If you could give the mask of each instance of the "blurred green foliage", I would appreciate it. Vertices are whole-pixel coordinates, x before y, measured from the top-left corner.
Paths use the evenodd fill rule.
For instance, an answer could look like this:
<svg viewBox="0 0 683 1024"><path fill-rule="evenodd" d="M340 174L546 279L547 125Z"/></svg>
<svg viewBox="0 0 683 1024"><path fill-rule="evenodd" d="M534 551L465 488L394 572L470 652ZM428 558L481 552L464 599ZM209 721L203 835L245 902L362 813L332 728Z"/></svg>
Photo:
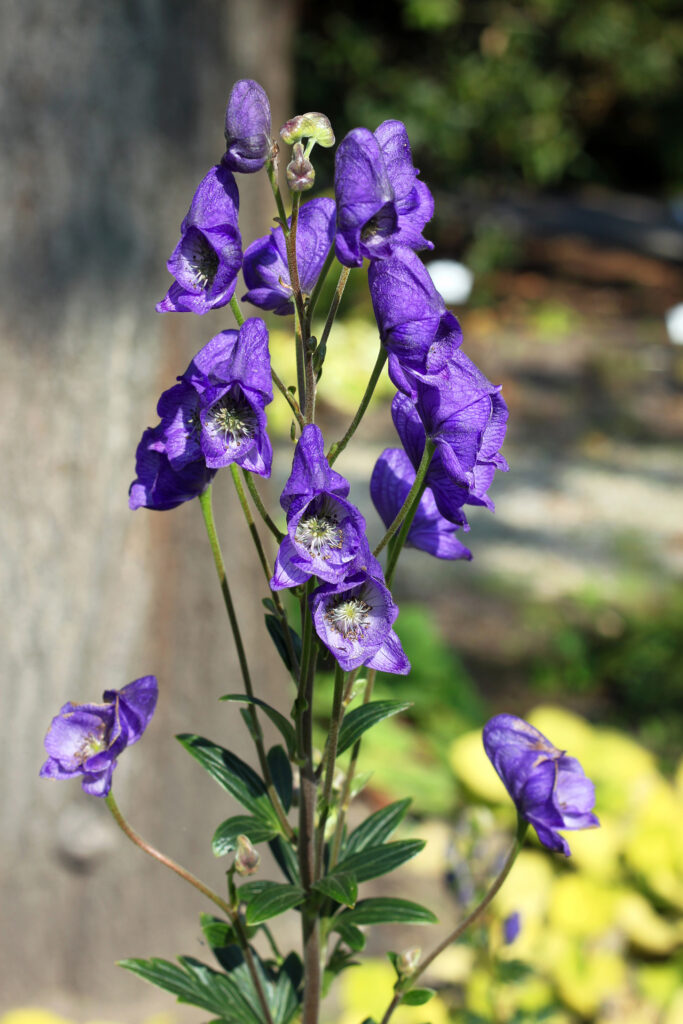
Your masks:
<svg viewBox="0 0 683 1024"><path fill-rule="evenodd" d="M418 162L430 184L449 188L467 178L474 184L524 181L536 187L585 180L641 191L672 191L683 187L683 137L679 129L683 90L683 11L680 0L593 0L590 4L568 0L377 0L371 6L363 0L343 0L324 9L312 0L304 0L297 43L297 109L322 109L331 117L338 139L358 123L373 129L385 118L400 117L407 125Z"/></svg>

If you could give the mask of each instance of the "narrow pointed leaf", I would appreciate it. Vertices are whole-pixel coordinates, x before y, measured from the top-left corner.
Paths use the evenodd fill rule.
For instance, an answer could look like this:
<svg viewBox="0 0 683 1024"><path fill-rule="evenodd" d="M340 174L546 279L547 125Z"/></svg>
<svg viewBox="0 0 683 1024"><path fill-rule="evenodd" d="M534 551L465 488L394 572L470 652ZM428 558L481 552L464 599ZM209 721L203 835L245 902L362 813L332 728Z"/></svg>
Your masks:
<svg viewBox="0 0 683 1024"><path fill-rule="evenodd" d="M305 900L306 896L304 890L297 886L272 882L268 882L261 891L248 902L245 918L247 925L255 925L267 920L299 905ZM240 898L243 893L240 889Z"/></svg>
<svg viewBox="0 0 683 1024"><path fill-rule="evenodd" d="M381 701L372 701L350 711L343 720L339 735L338 754L342 753L356 742L364 732L381 721L405 710L411 706L411 702L405 702L385 700Z"/></svg>
<svg viewBox="0 0 683 1024"><path fill-rule="evenodd" d="M279 825L264 784L252 768L234 754L204 738L193 734L181 734L176 737L182 745L220 785L253 814L263 821L272 823L279 832Z"/></svg>
<svg viewBox="0 0 683 1024"><path fill-rule="evenodd" d="M212 840L212 848L215 856L223 856L235 850L237 846L237 837L242 834L246 835L253 845L272 840L278 833L278 829L270 823L257 818L244 815L240 815L229 818L218 826Z"/></svg>
<svg viewBox="0 0 683 1024"><path fill-rule="evenodd" d="M262 710L279 730L285 741L290 758L295 756L296 742L296 736L294 728L287 718L270 705L258 698L242 694L229 694L220 698L220 701L245 703L257 706Z"/></svg>
<svg viewBox="0 0 683 1024"><path fill-rule="evenodd" d="M178 965L166 960L155 958L149 960L133 959L120 961L119 965L135 973L143 979L176 995L179 1002L194 1005L213 1013L230 1024L260 1024L260 1014L242 992L234 980L224 973L215 971L192 958L180 957Z"/></svg>
<svg viewBox="0 0 683 1024"><path fill-rule="evenodd" d="M268 751L267 759L273 781L285 811L288 812L292 804L293 784L292 773L290 761L283 747L278 745L273 747Z"/></svg>
<svg viewBox="0 0 683 1024"><path fill-rule="evenodd" d="M314 884L312 888L341 904L352 907L356 904L358 892L358 886L354 877L346 872L340 873L336 871Z"/></svg>
<svg viewBox="0 0 683 1024"><path fill-rule="evenodd" d="M279 835L269 843L269 847L275 859L282 871L285 877L291 882L297 884L300 879L298 859L296 853L290 844Z"/></svg>
<svg viewBox="0 0 683 1024"><path fill-rule="evenodd" d="M406 814L411 802L410 797L391 804L372 814L353 831L349 837L345 849L346 856L372 846L376 846L381 844L392 835L398 825Z"/></svg>
<svg viewBox="0 0 683 1024"><path fill-rule="evenodd" d="M366 942L366 938L363 932L356 926L352 924L338 923L334 918L333 930L339 934L342 939L349 947L354 952L359 952L364 949Z"/></svg>
<svg viewBox="0 0 683 1024"><path fill-rule="evenodd" d="M418 854L424 848L425 840L404 840L384 844L376 847L371 847L343 858L336 867L336 872L348 872L354 875L359 883L389 873L401 864Z"/></svg>
<svg viewBox="0 0 683 1024"><path fill-rule="evenodd" d="M336 920L345 924L364 925L388 923L425 924L432 923L437 923L437 918L430 910L414 902L398 898L378 897L360 901L354 908L342 912Z"/></svg>
<svg viewBox="0 0 683 1024"><path fill-rule="evenodd" d="M266 614L264 617L266 626L269 634L287 670L291 672L292 667L286 642L283 624L276 615ZM289 625L289 631L293 650L296 658L300 660L301 654L301 639L298 633Z"/></svg>

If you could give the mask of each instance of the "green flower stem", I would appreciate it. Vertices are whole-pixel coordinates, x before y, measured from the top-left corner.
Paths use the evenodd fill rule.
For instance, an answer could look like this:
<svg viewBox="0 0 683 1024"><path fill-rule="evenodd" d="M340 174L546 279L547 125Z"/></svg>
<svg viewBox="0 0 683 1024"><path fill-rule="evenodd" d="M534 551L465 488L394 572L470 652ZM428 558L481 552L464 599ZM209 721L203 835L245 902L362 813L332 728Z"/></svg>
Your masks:
<svg viewBox="0 0 683 1024"><path fill-rule="evenodd" d="M373 552L375 556L379 554L401 526L412 507L414 501L421 491L435 448L435 442L427 438L422 458L417 471L415 480L400 510Z"/></svg>
<svg viewBox="0 0 683 1024"><path fill-rule="evenodd" d="M279 544L284 539L285 534L279 530L269 514L258 492L253 478L253 474L243 470L243 475L253 501L264 522Z"/></svg>
<svg viewBox="0 0 683 1024"><path fill-rule="evenodd" d="M340 727L344 714L344 706L343 701L345 686L345 672L337 662L335 669L333 705L325 752L325 766L322 803L317 831L314 878L317 882L322 877L324 864L324 855L325 828L330 810L332 790Z"/></svg>
<svg viewBox="0 0 683 1024"><path fill-rule="evenodd" d="M234 293L230 300L230 306L238 326L240 327L245 323L245 319Z"/></svg>
<svg viewBox="0 0 683 1024"><path fill-rule="evenodd" d="M361 746L361 739L358 739L353 746L352 751L341 794L337 821L331 846L328 870L331 873L339 858L345 822L351 800L351 790ZM363 704L367 704L372 696L376 674L375 669L369 669L363 700ZM345 698L350 698L350 679Z"/></svg>
<svg viewBox="0 0 683 1024"><path fill-rule="evenodd" d="M298 663L290 635L286 613L277 591L270 590L270 582L272 575L272 571L268 561L250 509L245 494L236 465L232 464L230 468L232 477L238 497L241 506L256 549L277 613L283 627L285 644L295 680L298 676ZM251 475L243 470L243 474L248 486L251 481Z"/></svg>
<svg viewBox="0 0 683 1024"><path fill-rule="evenodd" d="M254 961L243 924L237 911L189 871L145 841L128 823L123 816L111 791L105 798L105 802L118 826L131 841L146 853L173 871L205 896L225 913L235 931L242 951L267 1024L273 1024L273 1020Z"/></svg>
<svg viewBox="0 0 683 1024"><path fill-rule="evenodd" d="M310 326L318 300L328 273L335 259L335 251L334 244L332 244L329 252L324 262L320 273L306 305L307 318L310 332Z"/></svg>
<svg viewBox="0 0 683 1024"><path fill-rule="evenodd" d="M326 345L337 312L350 274L350 268L346 267L342 267L333 298L330 307L319 344L321 348Z"/></svg>
<svg viewBox="0 0 683 1024"><path fill-rule="evenodd" d="M352 421L343 438L333 444L330 449L327 456L329 464L332 465L338 456L345 448L353 436L365 413L369 404L387 358L387 350L381 345L380 350L369 381L359 407Z"/></svg>
<svg viewBox="0 0 683 1024"><path fill-rule="evenodd" d="M508 876L522 847L528 826L527 822L518 815L516 837L502 868L492 885L482 900L470 913L420 964L417 970L402 982L397 983L399 987L382 1019L381 1024L388 1024L393 1012L401 1002L404 994L412 988L417 980L438 956L450 945L458 940L474 921L478 919L483 912L489 905L500 889Z"/></svg>
<svg viewBox="0 0 683 1024"><path fill-rule="evenodd" d="M282 222L283 230L286 230L287 217L278 181L276 164L275 159L271 158L266 161L266 170L269 181L275 200L280 221Z"/></svg>
<svg viewBox="0 0 683 1024"><path fill-rule="evenodd" d="M213 516L212 497L212 484L198 498L205 524L224 601L234 639L246 694L253 698L254 694L249 669L229 587L223 558ZM252 726L251 732L256 748L261 769L266 785L268 793L284 833L290 841L294 838L294 834L274 785L266 755L262 730L254 705L249 705L248 712Z"/></svg>
<svg viewBox="0 0 683 1024"><path fill-rule="evenodd" d="M300 324L298 311L295 310L295 348L296 362L297 388L299 408L304 411L303 418L303 422L305 425L305 409L307 397L306 392L306 385L304 363L304 345L302 332Z"/></svg>
<svg viewBox="0 0 683 1024"><path fill-rule="evenodd" d="M404 520L398 535L393 538L389 545L387 564L385 575L386 585L390 589L398 560L405 543L421 499L426 487L426 479L424 479Z"/></svg>
<svg viewBox="0 0 683 1024"><path fill-rule="evenodd" d="M289 405L292 412L299 426L301 431L304 425L304 421L299 404L290 391L286 387L281 379L271 365L271 375L274 383Z"/></svg>

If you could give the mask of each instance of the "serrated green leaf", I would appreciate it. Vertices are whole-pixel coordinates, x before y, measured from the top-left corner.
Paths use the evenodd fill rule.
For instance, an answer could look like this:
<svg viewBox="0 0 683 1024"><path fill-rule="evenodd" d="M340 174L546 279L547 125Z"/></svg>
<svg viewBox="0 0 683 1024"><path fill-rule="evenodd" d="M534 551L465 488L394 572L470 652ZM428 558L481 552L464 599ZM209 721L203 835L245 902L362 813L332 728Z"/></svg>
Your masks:
<svg viewBox="0 0 683 1024"><path fill-rule="evenodd" d="M248 900L245 918L247 925L255 925L267 920L299 905L305 900L306 894L302 888L293 885L271 882L264 882L261 890ZM239 897L243 900L244 885L239 891Z"/></svg>
<svg viewBox="0 0 683 1024"><path fill-rule="evenodd" d="M333 931L337 932L342 939L349 947L354 952L359 952L364 949L366 942L366 938L363 932L359 928L352 924L338 924L334 918Z"/></svg>
<svg viewBox="0 0 683 1024"><path fill-rule="evenodd" d="M293 786L292 772L290 761L283 747L278 745L273 747L268 751L267 759L273 781L285 812L289 811L292 802Z"/></svg>
<svg viewBox="0 0 683 1024"><path fill-rule="evenodd" d="M372 846L376 846L381 844L390 837L407 812L411 802L410 797L391 804L372 814L353 831L349 837L345 849L345 855L349 855Z"/></svg>
<svg viewBox="0 0 683 1024"><path fill-rule="evenodd" d="M264 617L267 630L287 670L291 673L292 667L286 642L283 624L277 615L267 614ZM301 639L298 633L290 626L288 626L293 650L295 655L299 661L301 657Z"/></svg>
<svg viewBox="0 0 683 1024"><path fill-rule="evenodd" d="M151 983L176 995L179 1002L194 1005L213 1013L230 1024L260 1024L260 1014L233 979L191 958L179 957L180 966L157 957L149 960L131 959L120 961L119 965Z"/></svg>
<svg viewBox="0 0 683 1024"><path fill-rule="evenodd" d="M270 705L258 698L242 694L229 694L221 697L220 701L245 703L259 707L279 730L285 741L290 757L294 757L296 749L296 736L294 728L287 718Z"/></svg>
<svg viewBox="0 0 683 1024"><path fill-rule="evenodd" d="M192 734L181 734L176 737L181 744L224 789L257 817L261 820L273 824L279 832L279 824L264 784L251 767L235 755L205 738Z"/></svg>
<svg viewBox="0 0 683 1024"><path fill-rule="evenodd" d="M358 892L358 886L354 877L347 872L336 872L326 876L312 886L314 890L348 907L352 907L356 904Z"/></svg>
<svg viewBox="0 0 683 1024"><path fill-rule="evenodd" d="M345 857L336 865L336 872L348 872L354 875L359 883L389 873L401 864L415 856L425 847L425 840L402 840L368 848Z"/></svg>
<svg viewBox="0 0 683 1024"><path fill-rule="evenodd" d="M409 990L403 994L402 1002L404 1005L417 1006L426 1004L436 993L434 989L428 988L416 988Z"/></svg>
<svg viewBox="0 0 683 1024"><path fill-rule="evenodd" d="M372 701L352 710L345 716L339 733L338 754L342 753L356 742L364 732L381 721L405 710L411 706L411 702L384 700L382 701Z"/></svg>
<svg viewBox="0 0 683 1024"><path fill-rule="evenodd" d="M278 834L278 829L270 823L254 817L243 815L228 818L218 826L212 840L212 848L215 856L223 856L235 850L237 846L237 837L241 834L246 835L253 844L270 841Z"/></svg>
<svg viewBox="0 0 683 1024"><path fill-rule="evenodd" d="M419 904L399 898L379 897L362 900L353 908L342 912L336 919L345 924L363 925L389 923L403 923L418 924L437 923L437 918L431 911Z"/></svg>

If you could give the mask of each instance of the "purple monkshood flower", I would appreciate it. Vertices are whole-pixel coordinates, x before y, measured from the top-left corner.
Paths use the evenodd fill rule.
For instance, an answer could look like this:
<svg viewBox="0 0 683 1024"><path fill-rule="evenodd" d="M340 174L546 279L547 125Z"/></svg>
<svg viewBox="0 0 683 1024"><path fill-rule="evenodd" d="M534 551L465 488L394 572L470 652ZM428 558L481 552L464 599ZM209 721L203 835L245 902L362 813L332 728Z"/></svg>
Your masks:
<svg viewBox="0 0 683 1024"><path fill-rule="evenodd" d="M594 785L585 775L578 761L555 747L538 730L522 719L508 714L500 714L491 719L483 729L483 741L486 752L516 806L519 815L533 826L541 843L550 849L570 855L569 845L557 830L574 830L598 827L599 820L592 812L595 802Z"/></svg>
<svg viewBox="0 0 683 1024"><path fill-rule="evenodd" d="M256 81L246 79L235 82L229 98L226 111L225 127L226 151L222 162L229 170L245 173L257 172L265 163L271 147L271 114L269 102L266 92Z"/></svg>
<svg viewBox="0 0 683 1024"><path fill-rule="evenodd" d="M521 927L521 919L518 911L514 911L507 916L503 922L503 933L504 943L508 945L514 942L519 934Z"/></svg>
<svg viewBox="0 0 683 1024"><path fill-rule="evenodd" d="M216 471L208 469L203 458L187 462L180 468L174 468L166 452L167 438L163 427L161 423L154 428L146 428L136 451L136 477L129 490L129 507L133 510L143 507L159 511L169 510L202 494L209 485Z"/></svg>
<svg viewBox="0 0 683 1024"><path fill-rule="evenodd" d="M271 586L274 591L295 586L315 576L330 583L337 583L356 570L360 559L366 562L365 519L348 500L349 483L331 468L324 454L323 438L318 426L311 424L305 426L295 449L291 474L281 497L281 504L287 515L287 535L282 542L277 555Z"/></svg>
<svg viewBox="0 0 683 1024"><path fill-rule="evenodd" d="M261 318L249 318L240 329L220 332L200 350L176 384L161 395L157 408L161 421L155 428L146 430L138 447L136 467L137 477L130 489L129 506L134 509L142 506L160 510L170 509L204 492L217 469L234 462L246 470L267 477L271 473L272 447L266 431L265 405L273 399L267 329Z"/></svg>
<svg viewBox="0 0 683 1024"><path fill-rule="evenodd" d="M244 253L243 274L248 291L242 298L262 309L270 310L279 315L293 314L294 309L284 233L280 226L271 230L270 234L254 241ZM302 291L308 295L312 292L334 240L335 228L335 202L328 198L316 198L301 206L298 218L296 239L297 263Z"/></svg>
<svg viewBox="0 0 683 1024"><path fill-rule="evenodd" d="M323 584L314 591L309 600L315 628L319 637L334 656L343 670L348 671L364 665L383 672L405 675L410 671L410 664L404 652L399 639L392 626L398 614L398 608L382 578L381 568L367 548L368 566L336 584Z"/></svg>
<svg viewBox="0 0 683 1024"><path fill-rule="evenodd" d="M85 792L102 798L108 795L117 758L124 749L138 741L149 724L155 709L158 693L157 682L155 676L146 676L132 682L121 689L104 691L102 704L80 704L67 702L53 719L44 742L49 757L40 770L40 777L56 779L69 779L82 776L82 787Z"/></svg>
<svg viewBox="0 0 683 1024"><path fill-rule="evenodd" d="M373 471L370 483L370 491L373 502L386 527L390 525L401 508L415 479L416 472L407 454L401 449L387 448L379 457ZM427 487L421 498L406 540L406 546L417 548L443 559L472 559L471 552L454 536L458 527L440 515L432 491Z"/></svg>
<svg viewBox="0 0 683 1024"><path fill-rule="evenodd" d="M446 309L444 301L419 257L410 249L402 247L386 259L371 262L368 277L373 307L381 339L389 354L389 370L392 380L399 389L410 394L413 390L413 384L406 379L404 370L413 369L428 373L439 372L462 342L462 333L456 317Z"/></svg>
<svg viewBox="0 0 683 1024"><path fill-rule="evenodd" d="M364 258L372 260L387 258L399 245L414 249L433 248L433 244L422 237L421 231L433 215L434 203L428 187L417 179L418 170L413 166L410 145L405 127L400 121L390 120L382 123L374 133L364 128L357 128L348 133L337 149L335 164L335 193L337 201L337 224L336 253L340 262L348 267L361 266Z"/></svg>
<svg viewBox="0 0 683 1024"><path fill-rule="evenodd" d="M462 508L463 504L483 505L492 510L494 506L487 492L496 470L507 471L508 464L498 450L504 440L508 411L498 386L493 386L465 355L458 349L440 374L425 376L409 372L415 387L415 401L399 392L392 402L392 416L403 445L415 468L419 466L427 435L437 444L427 476L427 484L433 491L437 506L442 515L454 523L466 524Z"/></svg>
<svg viewBox="0 0 683 1024"><path fill-rule="evenodd" d="M181 237L166 266L175 279L166 296L155 306L158 312L174 311L201 314L226 305L234 293L237 275L242 263L242 244L238 224L239 195L233 174L225 166L219 165L212 168L199 185L189 210L181 225Z"/></svg>

